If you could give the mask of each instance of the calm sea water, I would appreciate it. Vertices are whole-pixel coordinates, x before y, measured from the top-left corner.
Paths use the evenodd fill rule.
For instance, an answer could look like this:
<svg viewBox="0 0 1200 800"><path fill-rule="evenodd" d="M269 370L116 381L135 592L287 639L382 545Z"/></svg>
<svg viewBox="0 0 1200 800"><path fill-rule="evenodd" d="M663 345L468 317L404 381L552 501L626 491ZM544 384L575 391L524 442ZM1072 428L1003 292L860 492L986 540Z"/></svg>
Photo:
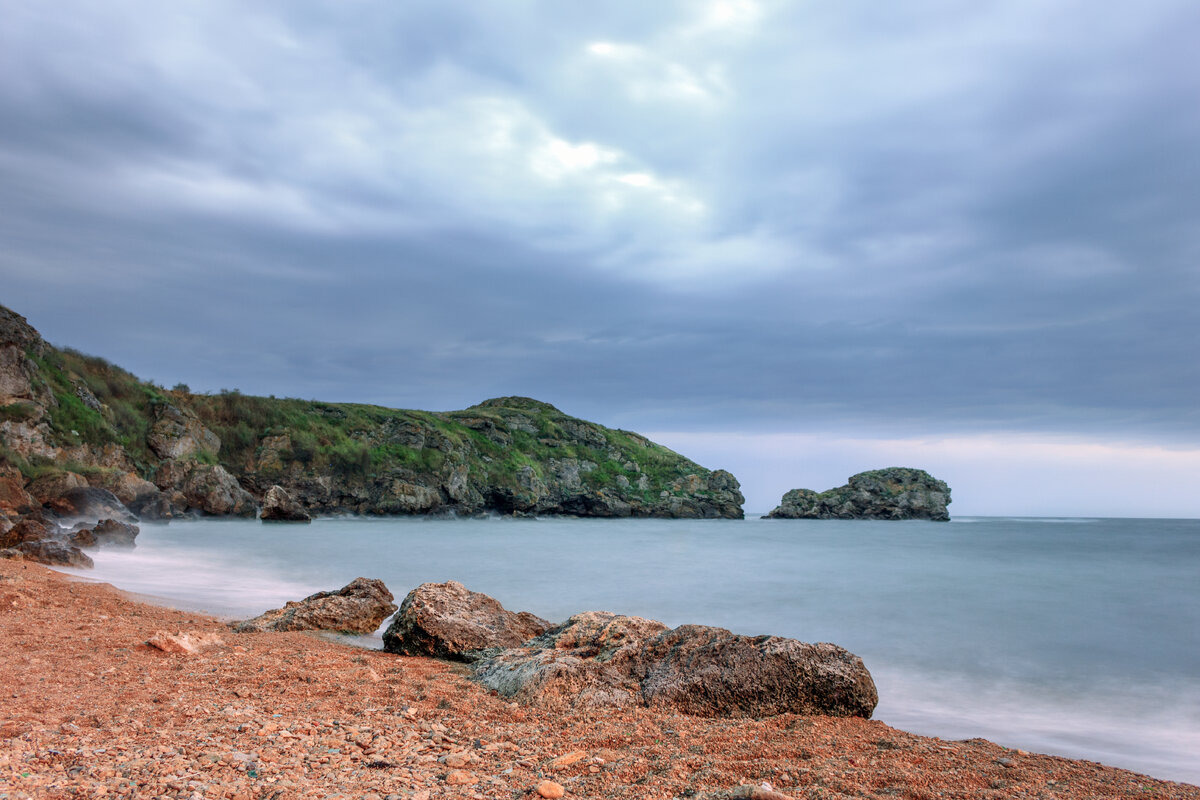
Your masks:
<svg viewBox="0 0 1200 800"><path fill-rule="evenodd" d="M321 519L308 526L268 525L251 521L198 521L144 526L135 551L102 551L88 576L180 607L245 618L319 590L338 588L358 576L382 578L399 600L418 583L454 579L499 599L509 609L528 610L555 622L582 610L606 610L655 618L672 625L690 622L722 626L743 634L771 633L809 641L833 641L862 656L877 682L881 700L874 717L904 730L947 738L983 737L1014 748L1090 759L1170 779L1200 784L1200 520L964 518L945 523L754 520L739 521Z"/></svg>

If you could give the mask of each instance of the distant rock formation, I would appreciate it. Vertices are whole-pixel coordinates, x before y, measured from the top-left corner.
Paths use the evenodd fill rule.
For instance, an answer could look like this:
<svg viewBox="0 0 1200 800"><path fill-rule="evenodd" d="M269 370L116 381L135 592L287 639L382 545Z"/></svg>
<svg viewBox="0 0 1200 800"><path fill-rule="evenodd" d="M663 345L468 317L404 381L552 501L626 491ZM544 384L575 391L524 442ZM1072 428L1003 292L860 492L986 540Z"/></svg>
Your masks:
<svg viewBox="0 0 1200 800"><path fill-rule="evenodd" d="M102 359L52 347L19 315L0 305L0 479L0 529L15 524L32 493L41 503L57 502L72 490L105 489L141 519L169 519L183 515L253 516L262 502L268 506L264 519L347 513L382 515L562 515L606 517L742 518L744 498L732 474L704 467L637 434L569 416L548 403L521 396L493 398L461 411L429 412L246 395L233 391L210 395L191 394L183 384L171 390L147 383ZM284 506L267 498L275 486L295 502Z"/></svg>
<svg viewBox="0 0 1200 800"><path fill-rule="evenodd" d="M793 489L784 495L780 505L768 514L766 518L787 519L830 519L921 520L946 521L950 519L947 508L951 501L949 485L920 469L893 467L855 474L846 485L818 493L808 489Z"/></svg>
<svg viewBox="0 0 1200 800"><path fill-rule="evenodd" d="M289 601L283 608L270 610L255 618L237 623L233 626L235 631L240 633L253 632L315 630L367 635L376 631L386 618L396 611L393 595L380 580L360 577L338 590L314 593L300 601Z"/></svg>
<svg viewBox="0 0 1200 800"><path fill-rule="evenodd" d="M474 652L491 648L515 647L547 630L551 623L527 612L510 612L491 596L469 590L456 580L443 583L426 583L416 588L407 595L394 619L384 634L384 649L389 652L467 661Z"/></svg>

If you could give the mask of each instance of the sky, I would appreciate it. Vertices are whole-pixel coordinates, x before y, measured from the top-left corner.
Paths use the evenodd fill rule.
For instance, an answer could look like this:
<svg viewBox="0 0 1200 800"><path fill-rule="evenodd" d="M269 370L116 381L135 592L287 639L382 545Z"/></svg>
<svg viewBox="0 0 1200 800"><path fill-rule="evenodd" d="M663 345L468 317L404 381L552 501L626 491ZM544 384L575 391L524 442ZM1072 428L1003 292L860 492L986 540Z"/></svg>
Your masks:
<svg viewBox="0 0 1200 800"><path fill-rule="evenodd" d="M1200 72L1194 64L1200 9L1192 0L1152 0L1104 8L1081 0L775 2L771 0L580 4L553 2L101 2L0 3L0 298L55 343L100 355L162 385L450 411L499 395L532 395L574 415L647 434L701 463L739 476L751 511L768 511L788 488L830 489L860 470L896 465L925 467L953 487L952 514L1200 517Z"/></svg>

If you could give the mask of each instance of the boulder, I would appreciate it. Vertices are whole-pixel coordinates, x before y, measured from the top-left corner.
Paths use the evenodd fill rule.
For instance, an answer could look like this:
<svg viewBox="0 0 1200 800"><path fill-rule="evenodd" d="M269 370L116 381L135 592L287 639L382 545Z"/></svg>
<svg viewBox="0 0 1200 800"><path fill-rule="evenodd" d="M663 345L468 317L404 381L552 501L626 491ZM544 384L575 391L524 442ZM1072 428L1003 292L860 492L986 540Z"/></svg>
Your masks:
<svg viewBox="0 0 1200 800"><path fill-rule="evenodd" d="M12 515L26 514L40 507L40 503L25 489L23 478L17 470L10 470L0 475L0 510Z"/></svg>
<svg viewBox="0 0 1200 800"><path fill-rule="evenodd" d="M657 621L598 612L577 615L521 647L506 650L476 664L474 678L500 695L539 705L581 707L643 705L702 716L758 717L789 713L870 717L879 698L873 680L860 658L833 644L810 644L775 636L744 637L720 628L687 624L671 630Z"/></svg>
<svg viewBox="0 0 1200 800"><path fill-rule="evenodd" d="M315 593L300 601L290 601L283 608L270 610L253 619L237 623L233 629L238 632L317 630L333 631L366 635L375 632L385 619L396 611L393 596L381 580L360 577L338 590Z"/></svg>
<svg viewBox="0 0 1200 800"><path fill-rule="evenodd" d="M741 636L720 628L686 624L653 638L640 653L646 672L641 684L643 698L649 706L663 706L697 716L742 716L761 717L789 713L870 717L879 699L872 677L859 657L832 643L811 644L776 636Z"/></svg>
<svg viewBox="0 0 1200 800"><path fill-rule="evenodd" d="M49 565L91 568L95 565L92 559L78 548L58 539L44 539L35 541L26 541L16 545L15 549L28 559Z"/></svg>
<svg viewBox="0 0 1200 800"><path fill-rule="evenodd" d="M311 517L305 508L283 488L274 484L267 492L264 498L260 518L264 521L311 522Z"/></svg>
<svg viewBox="0 0 1200 800"><path fill-rule="evenodd" d="M63 518L72 518L96 521L103 519L114 519L122 521L137 522L136 518L113 493L105 489L89 486L68 489L46 504L54 513Z"/></svg>
<svg viewBox="0 0 1200 800"><path fill-rule="evenodd" d="M219 451L221 444L219 437L204 426L194 412L186 407L181 408L171 404L162 404L154 407L155 420L146 438L147 444L160 459L179 459L203 453L215 455Z"/></svg>
<svg viewBox="0 0 1200 800"><path fill-rule="evenodd" d="M921 519L947 522L950 518L946 507L951 503L950 489L946 483L919 469L893 467L860 473L851 477L846 485L818 493L808 489L794 489L784 495L780 505L766 516L770 518L803 519L854 519L899 520Z"/></svg>
<svg viewBox="0 0 1200 800"><path fill-rule="evenodd" d="M52 521L48 520L39 513L34 513L20 519L16 524L0 536L0 547L14 547L22 543L53 539L60 536L62 529Z"/></svg>
<svg viewBox="0 0 1200 800"><path fill-rule="evenodd" d="M84 528L74 531L71 535L72 542L78 547L104 547L131 548L135 547L135 540L140 531L139 526L111 519L104 519L91 528Z"/></svg>
<svg viewBox="0 0 1200 800"><path fill-rule="evenodd" d="M425 583L413 590L407 595L394 619L384 635L384 649L389 652L468 661L473 652L492 648L512 648L550 628L549 622L527 612L515 613L507 610L496 600L484 594L471 591L455 580L442 583Z"/></svg>
<svg viewBox="0 0 1200 800"><path fill-rule="evenodd" d="M667 626L658 621L603 612L584 612L549 630L521 647L511 648L475 664L475 678L485 686L508 698L543 706L565 705L580 708L643 705L640 686L641 652L646 642L667 631Z"/></svg>

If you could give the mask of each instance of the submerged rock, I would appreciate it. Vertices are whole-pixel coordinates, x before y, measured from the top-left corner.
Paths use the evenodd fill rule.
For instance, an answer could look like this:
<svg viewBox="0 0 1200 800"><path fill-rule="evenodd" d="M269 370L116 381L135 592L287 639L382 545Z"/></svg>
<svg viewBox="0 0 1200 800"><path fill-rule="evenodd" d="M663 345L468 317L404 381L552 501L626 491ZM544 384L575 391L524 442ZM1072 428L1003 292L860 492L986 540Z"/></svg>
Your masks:
<svg viewBox="0 0 1200 800"><path fill-rule="evenodd" d="M298 601L288 602L283 608L270 610L253 619L237 623L233 627L236 632L318 630L367 635L376 631L386 618L396 611L393 595L380 580L360 577L338 590L319 592Z"/></svg>
<svg viewBox="0 0 1200 800"><path fill-rule="evenodd" d="M484 594L471 591L455 580L443 583L426 583L413 590L407 595L394 619L384 635L384 649L389 652L461 660L467 660L472 651L513 647L547 630L551 623L527 612L515 613L507 610L496 600Z"/></svg>
<svg viewBox="0 0 1200 800"><path fill-rule="evenodd" d="M545 706L565 705L574 707L639 705L663 707L700 716L766 716L788 713L870 717L878 700L875 684L860 658L831 643L810 644L775 636L742 637L724 629L690 624L671 629L656 621L600 612L579 614L521 647L509 649L475 665L475 679L503 696Z"/></svg>
<svg viewBox="0 0 1200 800"><path fill-rule="evenodd" d="M260 518L264 521L311 522L311 517L305 508L282 487L274 484L267 492L264 498Z"/></svg>
<svg viewBox="0 0 1200 800"><path fill-rule="evenodd" d="M793 489L784 495L780 505L768 514L767 518L850 519L902 520L921 519L946 522L950 519L947 508L951 501L951 490L946 483L919 469L893 467L856 474L844 486L818 493L808 489Z"/></svg>

